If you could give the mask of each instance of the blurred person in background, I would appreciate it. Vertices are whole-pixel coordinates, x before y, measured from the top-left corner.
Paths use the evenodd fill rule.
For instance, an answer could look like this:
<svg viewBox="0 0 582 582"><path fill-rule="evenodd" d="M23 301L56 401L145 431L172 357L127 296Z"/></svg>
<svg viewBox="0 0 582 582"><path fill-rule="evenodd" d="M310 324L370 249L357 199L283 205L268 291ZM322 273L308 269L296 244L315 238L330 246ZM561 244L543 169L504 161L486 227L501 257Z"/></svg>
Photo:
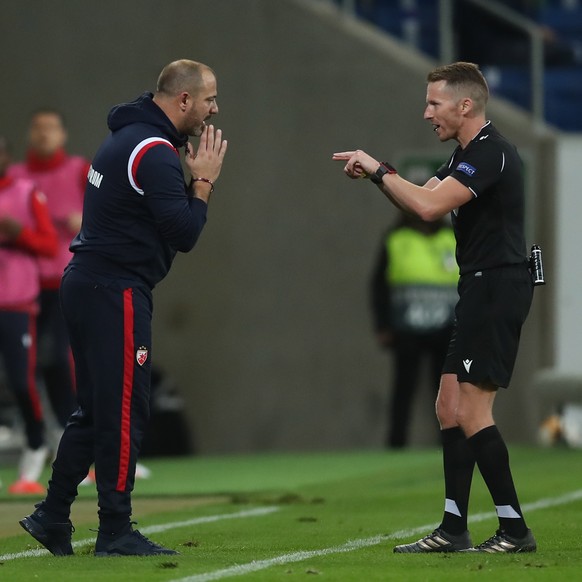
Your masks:
<svg viewBox="0 0 582 582"><path fill-rule="evenodd" d="M63 114L55 109L42 108L32 114L28 132L28 148L25 161L12 166L9 171L10 176L32 180L45 195L49 211L58 234L58 251L54 257L39 259L40 273L40 313L38 319L38 359L37 372L46 390L46 394L58 426L49 441L54 453L69 416L76 408L73 361L67 332L59 301L59 289L64 269L72 255L68 247L81 226L83 194L90 162L79 156L69 155L65 149L68 137Z"/></svg>
<svg viewBox="0 0 582 582"><path fill-rule="evenodd" d="M428 359L430 384L436 398L441 373L453 325L455 304L458 299L456 288L459 274L455 258L455 241L453 229L443 219L429 223L411 214L401 213L400 220L383 236L371 282L371 301L376 337L380 348L393 353L393 368L388 415L387 447L400 448L407 445L412 404L420 382L423 361Z"/></svg>
<svg viewBox="0 0 582 582"><path fill-rule="evenodd" d="M12 178L7 175L7 169L11 159L7 140L0 136L0 357L2 357L9 387L13 393L24 423L26 445L20 460L17 481L10 485L9 494L44 494L45 488L38 482L49 451L45 439L45 428L42 407L36 384L36 322L40 289L38 257L52 258L56 255L58 247L57 234L50 217L45 196L40 192L32 181L24 178Z"/></svg>

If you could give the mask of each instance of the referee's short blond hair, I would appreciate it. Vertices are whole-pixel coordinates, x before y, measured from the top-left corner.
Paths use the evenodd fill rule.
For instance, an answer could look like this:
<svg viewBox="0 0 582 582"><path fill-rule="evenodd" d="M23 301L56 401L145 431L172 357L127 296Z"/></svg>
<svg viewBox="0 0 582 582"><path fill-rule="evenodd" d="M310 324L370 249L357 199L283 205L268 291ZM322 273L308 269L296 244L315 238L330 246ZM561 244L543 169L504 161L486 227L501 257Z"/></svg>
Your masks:
<svg viewBox="0 0 582 582"><path fill-rule="evenodd" d="M451 64L440 66L431 71L427 76L427 82L432 83L440 81L445 81L448 87L457 93L461 97L465 96L470 98L473 102L476 111L484 111L489 97L489 90L487 82L483 74L476 64L468 62L456 62Z"/></svg>

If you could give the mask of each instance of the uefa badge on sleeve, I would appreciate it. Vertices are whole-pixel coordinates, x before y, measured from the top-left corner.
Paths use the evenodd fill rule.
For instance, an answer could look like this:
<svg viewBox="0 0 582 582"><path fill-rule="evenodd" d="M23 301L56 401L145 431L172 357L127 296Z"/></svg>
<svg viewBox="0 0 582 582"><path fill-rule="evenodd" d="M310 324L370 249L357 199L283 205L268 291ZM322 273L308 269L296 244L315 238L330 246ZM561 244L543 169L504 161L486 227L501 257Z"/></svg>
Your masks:
<svg viewBox="0 0 582 582"><path fill-rule="evenodd" d="M144 346L140 346L136 352L136 359L137 363L141 366L143 366L146 361L148 357L148 349Z"/></svg>

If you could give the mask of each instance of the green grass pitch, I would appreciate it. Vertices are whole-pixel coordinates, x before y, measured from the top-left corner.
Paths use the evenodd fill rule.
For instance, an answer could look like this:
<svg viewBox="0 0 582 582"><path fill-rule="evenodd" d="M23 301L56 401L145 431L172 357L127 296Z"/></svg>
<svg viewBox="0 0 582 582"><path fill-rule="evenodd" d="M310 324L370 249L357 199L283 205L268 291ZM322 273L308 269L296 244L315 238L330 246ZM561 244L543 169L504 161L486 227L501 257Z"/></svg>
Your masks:
<svg viewBox="0 0 582 582"><path fill-rule="evenodd" d="M8 497L5 486L15 477L13 467L0 467L4 487L0 492L0 580L9 582L50 581L164 581L249 580L256 581L301 580L366 581L543 580L579 579L582 568L582 450L510 447L514 476L527 519L536 536L539 548L536 554L513 555L451 554L411 555L393 554L394 544L419 538L440 520L443 504L441 457L438 449L395 452L372 451L203 457L146 460L153 473L151 479L138 481L134 495L134 519L139 522L137 527L155 541L178 550L181 555L149 558L94 558L90 541L97 526L94 487L82 488L73 515L76 542L88 542L75 547L76 556L61 558L32 552L39 547L18 525L16 521L31 510L36 499ZM476 472L471 503L473 541L477 543L493 534L496 527L492 504L480 477Z"/></svg>

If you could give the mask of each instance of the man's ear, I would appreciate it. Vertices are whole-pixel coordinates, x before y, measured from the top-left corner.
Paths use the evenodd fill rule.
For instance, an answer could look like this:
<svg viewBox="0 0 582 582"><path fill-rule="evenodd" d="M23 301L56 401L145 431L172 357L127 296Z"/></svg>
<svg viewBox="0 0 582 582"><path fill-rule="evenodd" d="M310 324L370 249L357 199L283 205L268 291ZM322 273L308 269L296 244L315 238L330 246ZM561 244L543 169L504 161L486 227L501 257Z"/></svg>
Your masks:
<svg viewBox="0 0 582 582"><path fill-rule="evenodd" d="M179 104L181 111L185 111L187 105L190 98L190 96L188 92L182 92L179 96Z"/></svg>
<svg viewBox="0 0 582 582"><path fill-rule="evenodd" d="M462 112L466 114L467 113L468 113L472 110L473 106L472 100L469 98L464 98L462 101Z"/></svg>

